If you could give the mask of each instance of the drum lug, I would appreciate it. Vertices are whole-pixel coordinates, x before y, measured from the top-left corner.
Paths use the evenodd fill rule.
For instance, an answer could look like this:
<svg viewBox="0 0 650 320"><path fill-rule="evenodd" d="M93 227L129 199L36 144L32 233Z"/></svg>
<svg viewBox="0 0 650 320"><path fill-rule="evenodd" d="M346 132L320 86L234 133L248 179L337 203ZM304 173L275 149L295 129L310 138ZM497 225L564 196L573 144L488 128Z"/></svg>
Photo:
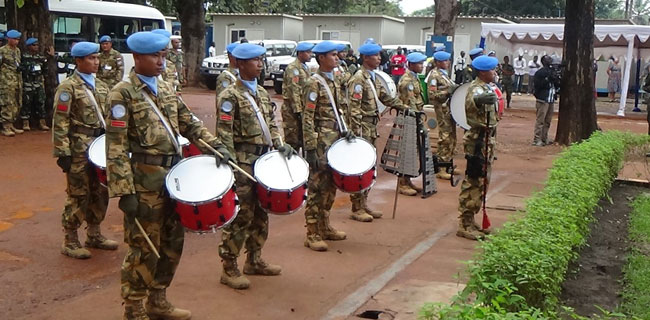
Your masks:
<svg viewBox="0 0 650 320"><path fill-rule="evenodd" d="M195 216L196 215L200 214L199 213L199 211L198 206L193 206Z"/></svg>
<svg viewBox="0 0 650 320"><path fill-rule="evenodd" d="M292 195L292 191L289 191L287 194L287 199L291 199Z"/></svg>
<svg viewBox="0 0 650 320"><path fill-rule="evenodd" d="M218 208L222 208L223 206L223 204L221 200L217 200L217 201L216 203Z"/></svg>
<svg viewBox="0 0 650 320"><path fill-rule="evenodd" d="M197 230L202 230L202 224L200 220L196 222L197 226Z"/></svg>

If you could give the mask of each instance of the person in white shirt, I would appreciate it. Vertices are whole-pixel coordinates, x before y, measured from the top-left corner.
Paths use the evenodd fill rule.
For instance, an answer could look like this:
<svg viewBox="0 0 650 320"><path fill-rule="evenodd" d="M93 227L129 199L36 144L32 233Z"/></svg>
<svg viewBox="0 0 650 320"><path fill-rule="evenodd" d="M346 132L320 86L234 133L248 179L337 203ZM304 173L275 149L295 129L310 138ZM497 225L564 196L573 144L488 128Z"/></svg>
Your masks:
<svg viewBox="0 0 650 320"><path fill-rule="evenodd" d="M523 56L524 55L520 54L519 55L516 59L515 57L513 64L515 71L514 91L516 95L521 95L523 79L525 73L526 65L527 67L526 61L523 57Z"/></svg>
<svg viewBox="0 0 650 320"><path fill-rule="evenodd" d="M209 48L209 57L215 57L216 55L216 50L214 44L214 42L212 42Z"/></svg>
<svg viewBox="0 0 650 320"><path fill-rule="evenodd" d="M529 79L527 87L527 95L534 93L534 77L535 73L542 67L538 61L538 57L537 55L533 57L533 59L528 63L529 73Z"/></svg>
<svg viewBox="0 0 650 320"><path fill-rule="evenodd" d="M466 63L465 52L461 50L459 57L457 57L454 64L454 69L455 81L458 85L463 83L463 71L466 67Z"/></svg>

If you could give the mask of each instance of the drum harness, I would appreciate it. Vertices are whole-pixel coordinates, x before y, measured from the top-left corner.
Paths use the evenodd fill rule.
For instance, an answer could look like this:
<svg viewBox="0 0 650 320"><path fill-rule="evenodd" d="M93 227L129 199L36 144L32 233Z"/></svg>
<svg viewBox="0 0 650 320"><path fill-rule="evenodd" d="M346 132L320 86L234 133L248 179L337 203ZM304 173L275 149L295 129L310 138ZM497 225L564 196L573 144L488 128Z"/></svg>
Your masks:
<svg viewBox="0 0 650 320"><path fill-rule="evenodd" d="M341 118L338 111L333 95L331 91L324 78L320 75L316 73L312 75L312 78L316 79L324 88L327 94L338 125L340 133L347 132L348 129L345 123Z"/></svg>
<svg viewBox="0 0 650 320"><path fill-rule="evenodd" d="M160 119L164 127L168 133L171 140L175 149L177 154L180 155L182 154L182 150L180 146L172 128L160 111L148 93L144 91L142 87L141 92L146 101L149 103L153 110Z"/></svg>
<svg viewBox="0 0 650 320"><path fill-rule="evenodd" d="M84 87L86 94L90 100L93 106L98 118L102 128L105 129L106 125L102 112L101 112L94 96L90 89L86 86L84 84Z"/></svg>
<svg viewBox="0 0 650 320"><path fill-rule="evenodd" d="M268 126L255 100L250 94L249 92L245 92L244 95L251 104L253 108L258 121L262 130L264 137L264 139L269 147L273 147L273 143L271 137L270 131Z"/></svg>
<svg viewBox="0 0 650 320"><path fill-rule="evenodd" d="M379 115L383 114L386 109L386 106L380 101L374 84L370 79L366 79L366 80L370 87L373 93L375 102L376 102L378 114L378 118L379 116Z"/></svg>

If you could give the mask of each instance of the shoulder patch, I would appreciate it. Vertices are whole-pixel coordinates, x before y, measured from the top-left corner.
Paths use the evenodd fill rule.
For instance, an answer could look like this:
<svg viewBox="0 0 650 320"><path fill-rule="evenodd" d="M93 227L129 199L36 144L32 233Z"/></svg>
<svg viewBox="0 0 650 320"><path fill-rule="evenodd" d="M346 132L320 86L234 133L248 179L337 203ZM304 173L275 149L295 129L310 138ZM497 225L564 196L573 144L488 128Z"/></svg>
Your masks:
<svg viewBox="0 0 650 320"><path fill-rule="evenodd" d="M436 79L431 79L430 84L432 86L436 86L437 84L437 83Z"/></svg>
<svg viewBox="0 0 650 320"><path fill-rule="evenodd" d="M221 105L221 110L227 113L231 112L233 108L233 106L231 102L226 100L227 101L222 102Z"/></svg>
<svg viewBox="0 0 650 320"><path fill-rule="evenodd" d="M293 72L294 75L297 76L299 75L299 70L298 69L294 69Z"/></svg>
<svg viewBox="0 0 650 320"><path fill-rule="evenodd" d="M67 92L62 92L59 96L59 100L62 102L68 102L70 99L70 94Z"/></svg>
<svg viewBox="0 0 650 320"><path fill-rule="evenodd" d="M361 93L363 88L364 87L360 84L356 84L354 88L354 92L357 93Z"/></svg>
<svg viewBox="0 0 650 320"><path fill-rule="evenodd" d="M111 109L112 118L119 119L125 116L126 114L126 110L123 104L115 104Z"/></svg>
<svg viewBox="0 0 650 320"><path fill-rule="evenodd" d="M408 86L408 90L411 91L415 90L414 89L414 88L413 84L409 84Z"/></svg>
<svg viewBox="0 0 650 320"><path fill-rule="evenodd" d="M315 92L310 92L309 96L309 100L313 102L316 101L317 95L317 93Z"/></svg>
<svg viewBox="0 0 650 320"><path fill-rule="evenodd" d="M474 95L476 95L474 96L479 95L484 93L484 89L480 87L476 88L474 91Z"/></svg>
<svg viewBox="0 0 650 320"><path fill-rule="evenodd" d="M221 84L223 88L224 86L224 88L228 87L229 83L227 80L223 80Z"/></svg>

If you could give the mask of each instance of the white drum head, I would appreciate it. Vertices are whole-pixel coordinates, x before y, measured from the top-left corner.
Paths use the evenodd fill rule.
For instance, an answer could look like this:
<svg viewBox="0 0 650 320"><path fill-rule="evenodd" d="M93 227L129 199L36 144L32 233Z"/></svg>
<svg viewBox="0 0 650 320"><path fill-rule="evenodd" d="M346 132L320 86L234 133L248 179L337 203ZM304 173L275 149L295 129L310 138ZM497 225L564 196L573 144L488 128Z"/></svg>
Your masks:
<svg viewBox="0 0 650 320"><path fill-rule="evenodd" d="M470 128L469 124L467 123L465 107L465 101L466 97L470 84L471 83L466 83L457 88L454 93L450 101L450 105L451 113L453 118L460 127L468 131Z"/></svg>
<svg viewBox="0 0 650 320"><path fill-rule="evenodd" d="M286 159L279 151L275 150L267 153L262 156L255 162L254 169L254 176L258 182L270 189L275 190L293 190L303 185L307 182L309 175L309 167L306 161L297 155L293 155L290 159ZM291 174L289 176L289 169Z"/></svg>
<svg viewBox="0 0 650 320"><path fill-rule="evenodd" d="M366 140L358 137L349 142L343 138L338 140L331 145L327 152L327 161L331 168L340 173L346 175L359 175L367 172L376 165L376 151L374 146Z"/></svg>
<svg viewBox="0 0 650 320"><path fill-rule="evenodd" d="M226 193L232 186L234 182L234 175L231 168L227 165L223 164L217 168L215 157L210 155L198 155L180 161L169 171L165 179L166 186L171 198L175 199L184 203L193 204L199 204L212 201L218 199Z"/></svg>
<svg viewBox="0 0 650 320"><path fill-rule="evenodd" d="M375 69L375 74L377 74L381 83L388 92L393 99L397 96L397 90L396 85L391 76L382 71L376 70Z"/></svg>
<svg viewBox="0 0 650 320"><path fill-rule="evenodd" d="M185 146L190 144L190 141L186 138L178 134L177 139L180 146Z"/></svg>
<svg viewBox="0 0 650 320"><path fill-rule="evenodd" d="M88 149L88 157L91 162L96 166L102 169L106 169L106 150L105 148L106 138L105 134L103 134L96 138L90 145Z"/></svg>

